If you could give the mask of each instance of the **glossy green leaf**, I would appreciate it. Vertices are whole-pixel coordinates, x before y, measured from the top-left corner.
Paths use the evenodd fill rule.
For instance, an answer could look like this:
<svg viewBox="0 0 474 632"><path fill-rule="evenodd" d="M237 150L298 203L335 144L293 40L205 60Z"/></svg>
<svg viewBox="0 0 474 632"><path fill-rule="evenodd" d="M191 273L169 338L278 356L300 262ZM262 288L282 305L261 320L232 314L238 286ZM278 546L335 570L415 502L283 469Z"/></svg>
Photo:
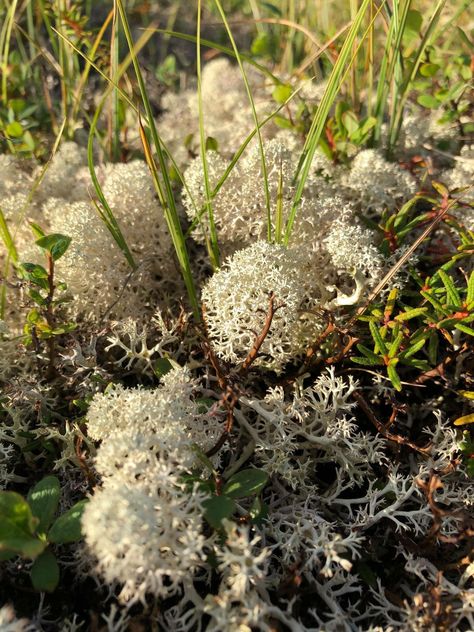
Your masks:
<svg viewBox="0 0 474 632"><path fill-rule="evenodd" d="M15 121L13 121L7 125L5 129L6 135L12 138L21 138L21 135L22 137L24 131L22 126L19 122Z"/></svg>
<svg viewBox="0 0 474 632"><path fill-rule="evenodd" d="M31 577L34 588L39 591L44 592L53 592L57 586L59 582L60 573L58 564L55 556L50 549L46 549L42 554L37 557L31 568Z"/></svg>
<svg viewBox="0 0 474 632"><path fill-rule="evenodd" d="M71 238L67 236L60 234L51 234L40 238L36 241L36 245L40 247L49 252L54 261L58 260L60 258L64 255L68 248L71 242Z"/></svg>
<svg viewBox="0 0 474 632"><path fill-rule="evenodd" d="M54 476L47 476L31 489L28 495L27 500L33 514L39 521L37 528L37 532L46 532L51 524L57 509L60 497L60 484L58 479Z"/></svg>
<svg viewBox="0 0 474 632"><path fill-rule="evenodd" d="M274 89L272 95L274 100L278 103L285 103L290 97L293 91L292 86L285 84L278 84Z"/></svg>
<svg viewBox="0 0 474 632"><path fill-rule="evenodd" d="M250 469L243 470L235 474L228 480L223 489L223 494L233 498L241 498L257 494L264 488L268 481L268 475L264 470Z"/></svg>
<svg viewBox="0 0 474 632"><path fill-rule="evenodd" d="M437 109L440 105L440 101L435 97L429 94L423 94L418 96L417 100L418 104L425 108L430 109Z"/></svg>
<svg viewBox="0 0 474 632"><path fill-rule="evenodd" d="M12 552L16 553L24 557L33 559L42 552L46 545L45 543L34 536L35 531L38 523L38 519L34 517L28 504L22 496L14 492L0 492L0 551L6 552L8 556Z"/></svg>
<svg viewBox="0 0 474 632"><path fill-rule="evenodd" d="M82 535L81 528L81 519L85 506L88 501L85 499L76 504L65 513L56 519L48 534L48 540L53 543L60 544L75 542L81 539Z"/></svg>
<svg viewBox="0 0 474 632"><path fill-rule="evenodd" d="M235 510L235 501L227 496L215 496L209 499L208 499L203 502L204 512L204 516L207 522L215 529L221 528L223 520L230 517Z"/></svg>

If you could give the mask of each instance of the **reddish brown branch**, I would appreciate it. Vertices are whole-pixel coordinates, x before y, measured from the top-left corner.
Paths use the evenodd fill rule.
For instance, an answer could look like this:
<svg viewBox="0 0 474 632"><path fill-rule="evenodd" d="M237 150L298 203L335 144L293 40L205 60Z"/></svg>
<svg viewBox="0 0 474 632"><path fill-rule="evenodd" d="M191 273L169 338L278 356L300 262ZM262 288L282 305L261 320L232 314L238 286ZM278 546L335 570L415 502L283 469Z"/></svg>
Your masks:
<svg viewBox="0 0 474 632"><path fill-rule="evenodd" d="M429 443L425 446L419 446L408 439L397 434L390 432L386 426L380 422L371 408L359 391L353 391L352 396L362 410L363 410L367 417L375 427L379 433L383 435L388 440L398 444L406 446L426 456L431 452L431 443Z"/></svg>
<svg viewBox="0 0 474 632"><path fill-rule="evenodd" d="M264 325L260 334L256 338L252 348L243 362L238 373L242 373L246 372L257 358L262 345L264 342L270 330L275 312L283 305L275 306L275 296L272 291L269 298L269 307L266 316Z"/></svg>

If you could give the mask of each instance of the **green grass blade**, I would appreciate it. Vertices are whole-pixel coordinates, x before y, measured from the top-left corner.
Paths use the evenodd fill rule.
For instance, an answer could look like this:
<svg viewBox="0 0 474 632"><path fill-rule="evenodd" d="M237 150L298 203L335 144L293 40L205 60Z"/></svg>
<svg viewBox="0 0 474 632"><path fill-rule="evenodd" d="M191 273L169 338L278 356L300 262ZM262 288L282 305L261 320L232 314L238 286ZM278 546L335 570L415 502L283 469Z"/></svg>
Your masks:
<svg viewBox="0 0 474 632"><path fill-rule="evenodd" d="M221 4L219 0L214 0L219 13L223 22L232 45L233 50L241 72L251 107L259 144L261 159L262 176L264 181L265 199L267 214L267 239L270 243L272 237L271 209L268 176L262 137L254 101L250 87L243 64L241 56L239 52L234 38Z"/></svg>
<svg viewBox="0 0 474 632"><path fill-rule="evenodd" d="M354 53L353 46L367 9L371 0L363 0L358 12L346 37L338 58L329 77L326 89L310 128L294 178L296 185L296 192L286 226L284 244L288 244L295 219L298 206L301 200L314 155L325 126L327 117L338 93L344 74L344 70L348 61Z"/></svg>
<svg viewBox="0 0 474 632"><path fill-rule="evenodd" d="M95 170L93 155L93 147L94 137L96 133L97 122L101 112L105 99L103 98L96 111L92 120L88 140L87 154L89 170L96 194L100 202L101 206L96 203L96 208L100 216L113 238L124 255L131 268L135 270L137 266L129 247L117 221L104 195Z"/></svg>
<svg viewBox="0 0 474 632"><path fill-rule="evenodd" d="M390 123L390 127L388 147L388 155L391 155L397 142L402 124L405 104L409 94L412 83L416 76L419 67L424 57L427 46L431 43L434 32L446 0L438 0L436 6L430 19L424 35L416 52L415 59L408 70L401 86L397 94L397 100Z"/></svg>
<svg viewBox="0 0 474 632"><path fill-rule="evenodd" d="M199 118L200 146L201 159L203 171L205 190L205 210L209 219L210 237L210 244L209 253L212 265L215 270L219 267L219 250L217 234L214 218L212 203L211 189L209 179L206 151L206 137L205 133L202 94L201 53L201 44L200 40L201 36L201 0L198 0L197 21L196 55L197 75L198 108Z"/></svg>
<svg viewBox="0 0 474 632"><path fill-rule="evenodd" d="M17 0L13 0L12 4L8 8L7 14L0 35L0 47L2 56L1 61L1 93L3 105L6 106L8 101L8 69L11 38L13 26L15 19L15 15L18 2Z"/></svg>
<svg viewBox="0 0 474 632"><path fill-rule="evenodd" d="M6 304L6 294L7 286L6 281L10 260L16 265L18 262L18 253L14 242L4 216L3 212L0 207L0 236L5 246L7 252L6 273L2 283L0 294L0 319L4 319Z"/></svg>
<svg viewBox="0 0 474 632"><path fill-rule="evenodd" d="M154 174L153 178L159 198L162 202L166 221L174 246L193 311L196 319L200 320L199 306L183 232L181 226L177 209L174 198L162 144L157 131L145 84L135 51L134 44L122 0L115 0L115 9L119 12L122 25L134 68L139 87L141 97L145 110L155 150L157 154L164 185L164 190L159 180L158 174Z"/></svg>
<svg viewBox="0 0 474 632"><path fill-rule="evenodd" d="M239 52L240 59L250 64L273 82L278 85L283 82L267 68L263 65L258 63L249 55ZM202 46L218 50L228 55L237 59L237 56L234 49L229 47L201 37L200 41ZM152 31L194 43L196 43L197 39L196 36L167 29L156 28Z"/></svg>
<svg viewBox="0 0 474 632"><path fill-rule="evenodd" d="M258 131L255 127L248 135L233 156L232 160L229 163L224 172L216 184L211 194L212 198L216 196L244 152L251 140L252 140ZM293 91L291 95L272 112L259 123L259 127L262 128L270 121L300 92L302 88L301 87ZM191 234L199 223L202 216L205 210L199 210L192 199L196 212L196 216L189 228L186 234L186 236L192 235ZM191 199L193 198L187 189Z"/></svg>
<svg viewBox="0 0 474 632"><path fill-rule="evenodd" d="M6 248L8 254L11 260L14 264L18 263L18 253L15 246L14 241L12 237L4 216L2 209L0 207L0 236Z"/></svg>

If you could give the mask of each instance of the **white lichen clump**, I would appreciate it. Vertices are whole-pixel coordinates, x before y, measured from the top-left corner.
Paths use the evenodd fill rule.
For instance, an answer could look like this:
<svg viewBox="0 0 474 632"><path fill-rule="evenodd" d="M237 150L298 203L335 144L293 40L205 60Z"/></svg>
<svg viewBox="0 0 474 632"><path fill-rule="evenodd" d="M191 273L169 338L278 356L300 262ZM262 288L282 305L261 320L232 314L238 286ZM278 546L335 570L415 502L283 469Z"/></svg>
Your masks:
<svg viewBox="0 0 474 632"><path fill-rule="evenodd" d="M366 149L359 152L352 162L351 169L342 179L342 183L346 188L349 198L358 203L363 211L382 211L386 208L391 210L395 209L414 195L417 190L416 180L406 171L396 164L388 162L376 150Z"/></svg>
<svg viewBox="0 0 474 632"><path fill-rule="evenodd" d="M70 248L57 264L57 277L66 282L73 297L68 309L73 314L93 321L115 318L138 317L159 297L164 298L168 291L179 286L178 274L174 266L171 241L168 235L161 208L156 198L148 168L144 162L134 161L127 164L106 165L102 174L104 194L136 263L136 270L132 270L129 263L90 201L71 201L74 195L68 197L65 190L61 198L51 197L43 204L43 213L50 231L64 234L72 238Z"/></svg>
<svg viewBox="0 0 474 632"><path fill-rule="evenodd" d="M186 490L181 477L183 473L173 461L164 460L150 451L148 460L139 480L126 481L123 476L108 478L87 504L82 521L87 550L97 558L96 570L107 584L122 584L121 598L129 603L144 599L147 593L162 597L170 596L178 591L181 582L203 564L205 539L202 533L202 503L206 496L196 490Z"/></svg>
<svg viewBox="0 0 474 632"><path fill-rule="evenodd" d="M276 228L278 208L281 208L283 230L290 214L296 189L292 182L297 166L297 156L288 149L287 144L275 139L264 143L266 176L263 172L261 150L256 142L239 160L212 201L212 210L221 248L224 254L230 254L237 249L266 238L269 216L273 234ZM314 161L314 174L308 179L303 197L297 209L297 218L291 238L291 245L304 245L309 252L320 249L321 234L330 222L342 214L352 212L347 202L337 195L334 186L319 175L318 161ZM206 211L202 212L206 200L202 162L199 156L191 162L185 173L186 188L183 193L183 201L188 217L192 221L199 217L200 222L193 234L198 241L203 242L204 236L209 230L209 222ZM227 167L227 160L215 152L207 152L208 175L211 191L215 188ZM268 189L269 211L267 206L266 185Z"/></svg>
<svg viewBox="0 0 474 632"><path fill-rule="evenodd" d="M351 396L357 385L351 377L347 385L341 377L336 377L333 369L321 375L311 386L304 387L298 382L291 398L287 400L281 387L271 388L263 400L255 398L243 398L246 407L255 413L255 420L245 425L255 442L257 455L265 469L271 474L277 473L293 488L305 489L306 485L309 493L313 491L309 475L318 463L334 463L340 468L340 477L354 483L363 480L370 472L370 464L379 462L383 457L382 442L371 434L360 432L351 413L355 406Z"/></svg>
<svg viewBox="0 0 474 632"><path fill-rule="evenodd" d="M0 608L0 628L1 632L35 632L37 629L30 621L24 618L18 619L16 616L14 609L11 605L5 605Z"/></svg>
<svg viewBox="0 0 474 632"><path fill-rule="evenodd" d="M186 369L176 368L165 374L159 389L127 389L117 386L107 392L94 397L88 415L88 432L90 437L103 440L95 460L95 467L103 482L102 487L94 493L83 515L83 529L88 553L96 560L96 570L106 583L122 585L121 597L125 602L144 600L147 593L163 597L176 593L182 581L203 564L206 539L202 533L202 503L207 497L195 487L189 490L182 477L195 462L194 445L205 451L214 444L220 434L217 420L204 418L191 398L196 385Z"/></svg>
<svg viewBox="0 0 474 632"><path fill-rule="evenodd" d="M207 331L217 356L233 363L242 362L253 347L256 337L260 335L266 323L272 296L275 310L269 331L261 347L257 365L280 371L287 362L303 353L311 333L315 335L321 325L317 318L303 319L305 292L311 282L310 273L305 262L297 251L264 242L258 242L252 246L237 252L209 280L204 287L202 293Z"/></svg>
<svg viewBox="0 0 474 632"><path fill-rule="evenodd" d="M160 437L175 448L182 447L184 451L191 443L196 442L205 450L212 446L219 435L218 421L214 423L199 412L199 406L194 399L198 385L186 368L176 367L162 377L162 383L158 388L150 389L139 388L127 389L120 385L111 386L105 393L99 393L94 396L88 411L88 434L92 439L104 441L103 449L107 449L108 442L116 442L115 434L119 432L132 433L138 430L147 435L159 433Z"/></svg>

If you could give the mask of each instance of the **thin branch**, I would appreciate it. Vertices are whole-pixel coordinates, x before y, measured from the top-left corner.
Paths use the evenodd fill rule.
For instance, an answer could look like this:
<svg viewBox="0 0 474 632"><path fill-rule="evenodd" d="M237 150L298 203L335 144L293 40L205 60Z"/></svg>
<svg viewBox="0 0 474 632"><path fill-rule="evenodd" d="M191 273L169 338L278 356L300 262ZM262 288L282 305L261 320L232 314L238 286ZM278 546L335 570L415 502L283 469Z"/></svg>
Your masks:
<svg viewBox="0 0 474 632"><path fill-rule="evenodd" d="M430 454L432 447L431 443L421 447L408 439L399 435L390 432L385 425L380 422L371 408L359 391L355 390L352 394L352 396L371 422L376 428L378 432L384 436L388 440L396 443L399 445L407 446L425 456Z"/></svg>
<svg viewBox="0 0 474 632"><path fill-rule="evenodd" d="M275 296L272 291L269 298L269 305L264 325L260 334L256 338L252 348L243 362L239 370L240 374L247 372L250 367L257 358L262 345L264 342L270 330L274 315L277 310L281 308L283 304L275 306Z"/></svg>

